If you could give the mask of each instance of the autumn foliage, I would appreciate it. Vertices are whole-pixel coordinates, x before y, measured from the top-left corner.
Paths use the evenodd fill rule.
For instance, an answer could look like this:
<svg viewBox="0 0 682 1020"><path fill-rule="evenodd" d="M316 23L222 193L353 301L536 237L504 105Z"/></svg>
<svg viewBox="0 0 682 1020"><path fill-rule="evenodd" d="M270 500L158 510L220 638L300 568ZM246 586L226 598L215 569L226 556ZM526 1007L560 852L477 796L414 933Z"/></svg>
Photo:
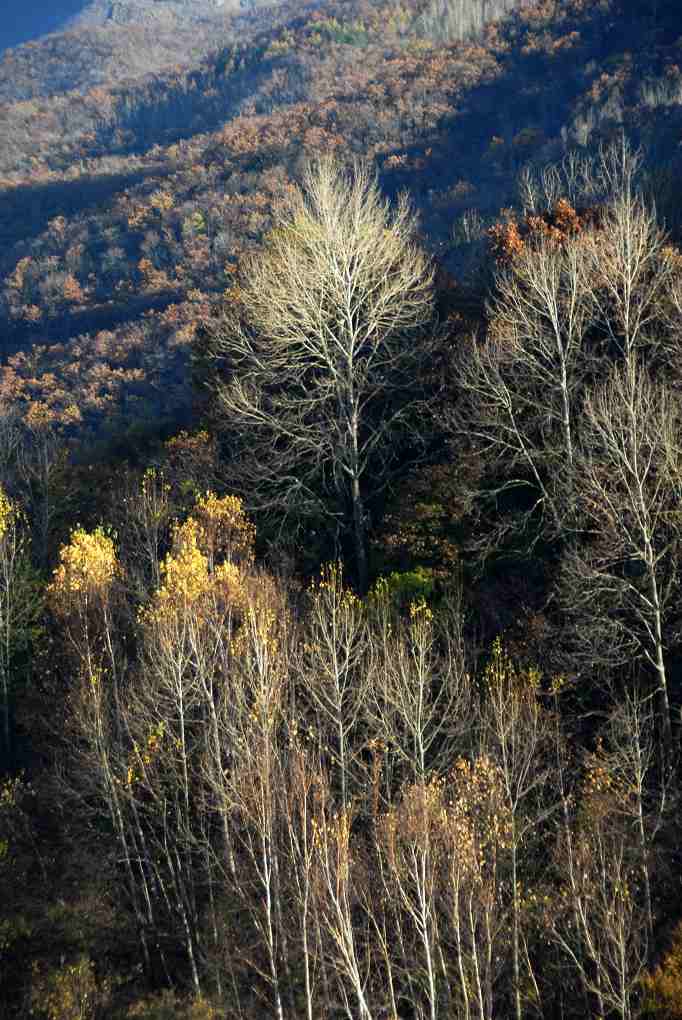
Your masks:
<svg viewBox="0 0 682 1020"><path fill-rule="evenodd" d="M679 210L680 4L598 0L355 0L216 7L116 0L116 24L52 35L0 57L0 327L0 902L0 1014L10 1020L641 1020L682 1017L679 855L680 590L682 221ZM156 23L127 24L140 5Z"/></svg>

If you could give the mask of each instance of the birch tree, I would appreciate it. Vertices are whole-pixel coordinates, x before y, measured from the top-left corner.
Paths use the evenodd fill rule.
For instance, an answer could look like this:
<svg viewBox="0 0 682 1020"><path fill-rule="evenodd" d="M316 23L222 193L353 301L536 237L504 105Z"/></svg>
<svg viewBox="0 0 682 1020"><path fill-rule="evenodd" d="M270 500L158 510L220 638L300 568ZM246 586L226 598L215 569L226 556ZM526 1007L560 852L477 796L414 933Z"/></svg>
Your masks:
<svg viewBox="0 0 682 1020"><path fill-rule="evenodd" d="M645 903L642 894L642 870L638 849L619 807L624 793L616 777L598 763L587 768L580 802L566 828L557 850L556 864L565 881L550 922L550 937L578 977L591 1002L592 1010L596 1016L614 1015L630 1020L638 1015L638 1002L649 942Z"/></svg>
<svg viewBox="0 0 682 1020"><path fill-rule="evenodd" d="M628 364L635 358L673 377L678 373L679 333L674 313L681 263L636 187L637 157L626 147L604 152L593 172L587 167L550 174L543 186L552 205L540 215L533 211L522 224L513 222L496 232L500 255L485 338L472 338L458 361L460 400L453 412L453 426L481 455L488 470L485 494L496 499L503 492L512 492L518 509L513 526L520 531L533 520L533 536L553 540L575 535L581 528L576 500L576 470L582 442L583 405L589 391L606 378L614 364ZM567 199L558 195L561 181L570 189L572 172L584 177L579 190L597 194L590 214L579 215ZM531 209L544 207L529 183L525 203Z"/></svg>
<svg viewBox="0 0 682 1020"><path fill-rule="evenodd" d="M47 591L51 607L63 628L67 647L74 671L71 711L67 721L69 767L63 780L65 796L77 802L79 814L98 829L103 809L110 819L123 865L125 895L134 916L146 971L151 972L153 946L158 932L155 896L145 862L147 855L142 832L131 816L128 793L126 748L121 741L121 650L115 639L116 607L120 567L112 538L101 529L89 533L79 528L73 532L69 543L60 548L59 562Z"/></svg>
<svg viewBox="0 0 682 1020"><path fill-rule="evenodd" d="M646 369L632 362L614 371L608 381L585 400L584 446L579 477L579 498L588 538L566 557L564 564L564 600L579 627L580 641L592 661L624 666L639 661L648 668L657 702L658 721L666 748L671 746L671 724L669 651L679 629L678 598L678 563L680 539L679 503L682 492L682 463L678 439L681 420L680 403L668 385L654 382Z"/></svg>
<svg viewBox="0 0 682 1020"><path fill-rule="evenodd" d="M427 329L433 318L432 267L414 240L415 218L404 196L391 210L370 170L359 164L349 174L330 158L308 166L302 188L296 190L259 255L246 264L211 340L215 354L225 371L216 385L216 400L229 431L232 459L228 467L231 484L247 496L252 506L279 516L280 521L324 520L351 535L360 589L367 587L366 541L369 498L389 480L406 435L415 435L432 345Z"/></svg>
<svg viewBox="0 0 682 1020"><path fill-rule="evenodd" d="M369 713L373 730L377 736L377 749L389 752L381 767L389 786L395 785L396 775L403 782L425 782L431 773L444 773L458 754L470 751L472 743L473 694L471 678L466 668L463 635L463 616L458 597L435 616L423 600L414 602L409 607L409 619L404 619L396 612L384 587L378 584L372 595L372 614L368 631Z"/></svg>
<svg viewBox="0 0 682 1020"><path fill-rule="evenodd" d="M488 752L497 765L503 798L509 821L508 845L511 894L511 942L514 1013L516 1020L521 1020L525 1005L521 986L530 986L535 997L539 1000L539 988L527 948L528 942L523 915L522 888L532 884L539 861L543 859L542 829L558 804L551 792L554 777L551 765L551 720L541 701L540 676L536 670L518 670L497 640L493 648L493 655L484 676L486 696L483 712L483 739Z"/></svg>
<svg viewBox="0 0 682 1020"><path fill-rule="evenodd" d="M585 237L574 237L564 245L541 231L532 242L524 245L509 266L498 271L495 293L489 308L490 330L483 343L473 338L459 363L462 400L455 412L456 425L472 439L498 477L497 492L520 489L528 493L529 515L540 513L544 531L556 536L568 525L574 510L573 481L578 411L592 359L585 340L595 314L594 297L586 267L592 247Z"/></svg>
<svg viewBox="0 0 682 1020"><path fill-rule="evenodd" d="M341 565L333 564L324 568L318 581L312 584L309 594L307 623L300 670L302 680L299 706L306 714L317 739L321 758L328 763L329 772L339 793L341 806L345 810L362 785L364 771L359 753L360 741L357 737L366 716L369 688L364 662L367 653L366 624L362 601L344 584Z"/></svg>

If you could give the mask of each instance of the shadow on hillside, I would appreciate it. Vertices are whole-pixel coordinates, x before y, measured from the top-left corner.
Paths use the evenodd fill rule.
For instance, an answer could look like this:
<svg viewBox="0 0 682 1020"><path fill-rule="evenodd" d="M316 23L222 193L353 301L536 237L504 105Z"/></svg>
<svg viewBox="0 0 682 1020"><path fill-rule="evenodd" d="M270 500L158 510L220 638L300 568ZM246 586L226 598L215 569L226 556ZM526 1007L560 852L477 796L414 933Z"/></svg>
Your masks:
<svg viewBox="0 0 682 1020"><path fill-rule="evenodd" d="M498 201L499 194L509 190L509 181L524 162L558 137L562 127L570 121L573 104L586 87L585 63L596 57L594 45L582 45L580 54L555 58L551 63L551 74L548 61L535 57L523 57L513 52L501 61L502 71L495 79L475 86L459 95L451 112L442 117L438 127L418 145L406 150L410 163L417 159L424 165L416 177L405 174L395 175L398 187L408 186L420 201L432 190L446 188L461 180L475 186L474 205L494 207Z"/></svg>
<svg viewBox="0 0 682 1020"><path fill-rule="evenodd" d="M610 17L597 8L574 23L567 21L562 28L563 38L574 32L576 39L569 45L558 45L549 52L524 52L514 45L498 58L503 69L495 79L476 86L458 96L450 113L443 116L437 128L414 147L393 150L395 155L407 155L406 168L382 174L382 185L391 197L407 188L420 211L423 231L448 269L448 249L452 247L452 226L465 210L475 208L484 218L497 216L500 209L514 202L518 173L526 163L542 165L561 159L567 148L581 145L583 133L591 150L596 143L616 137L624 130L634 145L641 145L649 164L672 166L679 155L679 131L682 124L682 108L649 110L642 116L635 90L642 79L662 73L653 40L665 46L669 41L669 25L661 15L655 34L625 3L623 18L615 10ZM616 102L589 101L590 87L602 77L604 69L627 65L633 51L639 56L634 82ZM645 28L652 39L652 47L644 46Z"/></svg>
<svg viewBox="0 0 682 1020"><path fill-rule="evenodd" d="M149 295L136 295L127 297L124 304L101 305L49 319L37 326L32 323L2 323L2 345L0 349L4 358L38 344L49 344L68 343L83 335L114 329L126 323L135 321L147 313L162 311L170 305L183 300L183 293L178 290L169 290Z"/></svg>
<svg viewBox="0 0 682 1020"><path fill-rule="evenodd" d="M173 171L166 163L149 166L126 173L80 177L74 180L23 183L17 187L0 189L0 244L5 248L39 235L46 227L49 221L60 215L69 216L80 213L108 201L117 193L135 185L150 177L167 176Z"/></svg>
<svg viewBox="0 0 682 1020"><path fill-rule="evenodd" d="M304 100L308 96L309 76L296 56L265 57L257 39L251 50L242 55L234 68L223 67L221 55L175 81L161 74L157 77L152 76L141 86L131 88L128 93L121 89L122 102L115 118L97 126L95 142L90 147L91 155L141 156L158 146L165 147L194 137L199 134L212 133L239 115L246 101L252 101L255 113L269 112L273 105L273 99L259 95L260 88L276 71L284 75L277 106L282 107Z"/></svg>

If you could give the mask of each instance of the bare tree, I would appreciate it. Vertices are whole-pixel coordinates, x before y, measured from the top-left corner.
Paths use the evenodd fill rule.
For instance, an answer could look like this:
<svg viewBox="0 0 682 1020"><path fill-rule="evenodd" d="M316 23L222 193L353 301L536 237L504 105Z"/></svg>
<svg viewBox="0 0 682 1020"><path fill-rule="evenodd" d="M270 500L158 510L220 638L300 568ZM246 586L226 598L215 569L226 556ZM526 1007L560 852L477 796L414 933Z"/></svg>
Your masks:
<svg viewBox="0 0 682 1020"><path fill-rule="evenodd" d="M626 1020L637 1016L637 1002L649 944L645 905L641 885L641 862L629 828L619 811L619 803L623 792L609 772L599 765L588 769L578 808L572 812L557 850L556 863L560 874L566 877L551 912L549 930L550 936L581 981L599 1017L612 1012Z"/></svg>
<svg viewBox="0 0 682 1020"><path fill-rule="evenodd" d="M401 792L399 802L381 818L377 835L384 866L380 872L384 877L386 896L397 903L398 910L408 922L400 926L400 942L404 944L409 938L409 931L415 932L409 943L408 970L403 973L416 1015L436 1020L439 1014L439 987L440 981L438 953L442 953L438 923L438 902L442 889L439 880L444 849L442 834L442 788L438 776L427 782L406 783Z"/></svg>
<svg viewBox="0 0 682 1020"><path fill-rule="evenodd" d="M263 954L265 965L260 969L255 956L249 961L265 978L270 988L274 1015L283 1020L285 1008L285 976L292 961L288 957L288 935L283 918L285 896L282 890L284 866L282 855L288 848L282 834L283 813L277 799L284 794L281 763L278 752L278 731L281 727L287 676L282 664L281 626L286 625L286 614L277 614L278 606L272 601L273 586L264 578L245 606L239 661L234 662L230 701L223 701L222 726L222 756L229 754L231 766L222 770L222 785L218 790L222 811L226 812L233 830L233 840L244 871L237 875L234 890L241 898Z"/></svg>
<svg viewBox="0 0 682 1020"><path fill-rule="evenodd" d="M629 175L623 171L618 193L603 211L598 232L593 235L593 248L588 271L592 279L592 290L598 311L595 321L609 342L610 351L626 361L637 352L646 356L648 361L660 363L676 357L678 332L671 328L666 312L679 281L679 266L670 253L668 238L656 221L655 209L647 207Z"/></svg>
<svg viewBox="0 0 682 1020"><path fill-rule="evenodd" d="M301 649L299 709L308 722L319 746L321 759L326 762L335 788L339 791L341 806L346 811L362 784L364 770L360 756L361 739L357 736L362 730L369 694L368 678L364 665L367 649L365 613L363 603L344 583L341 564L333 564L324 568L318 581L313 584L309 593L304 643Z"/></svg>
<svg viewBox="0 0 682 1020"><path fill-rule="evenodd" d="M206 954L205 915L215 952L217 940L216 887L225 885L213 874L216 860L234 873L234 837L224 824L217 827L222 839L212 849L210 833L215 829L217 795L205 778L220 776L223 760L234 761L235 741L221 731L221 696L234 655L233 643L236 618L246 614L245 576L239 562L250 563L252 531L238 500L209 493L197 500L191 516L174 530L173 548L158 569L162 583L138 616L141 649L139 659L145 682L132 687L123 710L125 733L131 749L126 784L134 817L151 851L145 865L151 870L169 918L184 946L196 995L201 993ZM233 669L233 739L253 704L237 699L239 671ZM241 788L245 797L249 787L245 780ZM225 823L225 812L218 812L218 820Z"/></svg>
<svg viewBox="0 0 682 1020"><path fill-rule="evenodd" d="M540 531L545 538L567 537L580 529L575 488L576 461L581 447L583 404L588 391L607 376L611 366L637 356L673 375L677 372L678 331L672 315L679 282L679 260L672 255L653 211L645 206L636 186L639 157L625 145L603 151L594 166L576 161L546 174L542 182L524 181L524 203L548 216L531 215L524 237L514 228L509 239L509 248L497 273L486 338L471 340L458 364L462 399L452 413L455 429L473 443L488 467L486 495L495 496L506 490L522 491L527 508L515 525L523 527L531 517L541 520ZM581 217L560 194L560 187L594 196L596 205L591 216Z"/></svg>
<svg viewBox="0 0 682 1020"><path fill-rule="evenodd" d="M439 903L439 926L443 925L445 945L450 947L448 962L449 980L455 994L459 1016L488 1020L499 1014L499 978L507 969L509 961L508 841L511 821L504 799L499 768L483 753L470 762L460 758L447 780L448 810L445 814L447 847L445 859L446 873Z"/></svg>
<svg viewBox="0 0 682 1020"><path fill-rule="evenodd" d="M137 590L138 597L143 600L161 585L160 569L164 553L169 549L171 527L174 509L170 491L171 487L161 470L152 467L147 469L141 478L136 474L129 473L124 480L124 496L118 494L112 515L126 539L122 553L125 557L128 578Z"/></svg>
<svg viewBox="0 0 682 1020"><path fill-rule="evenodd" d="M96 826L103 810L109 815L120 853L125 875L124 888L137 925L144 962L149 972L152 960L152 942L157 932L157 916L154 892L145 862L149 858L143 833L130 807L127 745L122 740L121 674L124 670L124 656L117 638L119 564L111 538L100 529L91 534L77 528L69 543L60 550L60 561L48 590L51 605L64 630L68 656L74 670L67 727L67 766L62 777L62 791L77 804L79 816Z"/></svg>
<svg viewBox="0 0 682 1020"><path fill-rule="evenodd" d="M217 399L236 446L242 436L244 456L235 458L231 480L255 507L271 511L281 519L314 517L350 527L360 588L366 588L367 495L386 483L406 432L419 432L415 414L421 402L431 346L426 327L433 321L432 268L414 241L415 218L404 197L392 211L369 170L358 164L350 175L329 158L310 166L288 209L280 211L279 223L267 238L262 252L244 266L240 285L212 338L217 356L224 362L227 378L216 385Z"/></svg>
<svg viewBox="0 0 682 1020"><path fill-rule="evenodd" d="M672 775L661 772L658 766L656 735L656 718L650 694L634 688L627 690L621 695L602 732L598 747L590 761L598 763L620 794L613 808L631 828L633 845L637 850L641 868L643 901L649 939L654 936L654 911L652 893L653 872L661 867L661 858L656 851L657 837L672 805Z"/></svg>
<svg viewBox="0 0 682 1020"><path fill-rule="evenodd" d="M473 702L471 678L466 669L463 642L463 620L458 596L436 616L424 602L412 603L407 621L392 607L390 597L379 586L372 594L372 610L368 627L368 644L367 675L369 683L368 711L378 750L385 749L390 761L383 767L389 781L396 776L403 782L425 783L430 773L444 773L456 756L471 750Z"/></svg>
<svg viewBox="0 0 682 1020"><path fill-rule="evenodd" d="M590 206L605 206L624 193L634 196L642 179L643 155L640 149L633 149L624 133L617 141L599 146L596 152L585 153L584 149L570 149L560 162L539 166L527 165L521 170L517 182L517 192L524 214L540 215L552 212L560 200L565 199L575 208Z"/></svg>
<svg viewBox="0 0 682 1020"><path fill-rule="evenodd" d="M50 562L51 541L57 521L71 495L68 465L68 451L63 440L48 423L22 429L22 440L17 450L16 473L17 487L32 524L34 556L43 568Z"/></svg>
<svg viewBox="0 0 682 1020"><path fill-rule="evenodd" d="M373 965L371 955L367 950L367 935L370 925L366 911L362 909L357 872L361 866L361 856L351 837L353 814L351 809L335 809L327 787L326 797L323 793L315 836L317 872L317 906L325 939L325 950L338 995L348 1020L358 1017L362 1020L374 1020L376 1013L369 996Z"/></svg>
<svg viewBox="0 0 682 1020"><path fill-rule="evenodd" d="M583 446L578 482L580 510L588 536L566 556L564 567L564 591L566 606L577 615L581 639L591 658L615 666L642 660L653 672L659 719L664 744L670 751L671 735L668 652L678 627L678 562L680 535L678 510L682 488L682 463L678 440L681 418L679 400L666 384L653 382L648 372L631 358L585 400Z"/></svg>
<svg viewBox="0 0 682 1020"><path fill-rule="evenodd" d="M321 765L307 749L297 733L292 739L283 776L281 804L285 831L284 856L289 877L289 909L292 920L291 939L298 944L304 983L306 1020L311 1020L331 1009L328 962L322 951L318 858L320 825L325 823L319 810L325 801L327 787Z"/></svg>
<svg viewBox="0 0 682 1020"><path fill-rule="evenodd" d="M540 677L536 670L518 670L498 641L494 645L492 658L484 676L485 698L483 709L483 741L488 754L497 765L502 793L509 820L508 852L510 861L511 913L512 986L516 1020L521 1020L524 1009L522 986L531 988L535 998L539 1000L539 988L528 952L521 887L532 883L538 859L542 859L542 828L559 804L553 793L552 728L550 716L541 699Z"/></svg>
<svg viewBox="0 0 682 1020"><path fill-rule="evenodd" d="M562 534L574 512L573 479L579 406L592 359L586 340L594 315L594 295L586 268L593 248L585 237L577 237L564 245L541 232L533 243L526 244L509 265L498 273L495 294L489 310L491 325L486 340L472 339L459 364L462 399L455 411L455 425L475 443L499 478L496 490L529 489L533 495L529 515L540 509L546 531L553 535Z"/></svg>

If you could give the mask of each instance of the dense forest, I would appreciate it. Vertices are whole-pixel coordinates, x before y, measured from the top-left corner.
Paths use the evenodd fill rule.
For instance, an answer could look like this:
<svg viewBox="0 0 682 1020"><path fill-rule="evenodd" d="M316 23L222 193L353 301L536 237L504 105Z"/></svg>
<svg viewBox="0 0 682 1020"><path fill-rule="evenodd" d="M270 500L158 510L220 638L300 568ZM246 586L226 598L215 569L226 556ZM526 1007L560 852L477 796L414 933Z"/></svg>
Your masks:
<svg viewBox="0 0 682 1020"><path fill-rule="evenodd" d="M670 1020L682 1019L682 688L682 206L682 15L675 0L333 0L265 5L189 0L93 0L61 29L0 54L0 768L0 1016L13 1020Z"/></svg>

